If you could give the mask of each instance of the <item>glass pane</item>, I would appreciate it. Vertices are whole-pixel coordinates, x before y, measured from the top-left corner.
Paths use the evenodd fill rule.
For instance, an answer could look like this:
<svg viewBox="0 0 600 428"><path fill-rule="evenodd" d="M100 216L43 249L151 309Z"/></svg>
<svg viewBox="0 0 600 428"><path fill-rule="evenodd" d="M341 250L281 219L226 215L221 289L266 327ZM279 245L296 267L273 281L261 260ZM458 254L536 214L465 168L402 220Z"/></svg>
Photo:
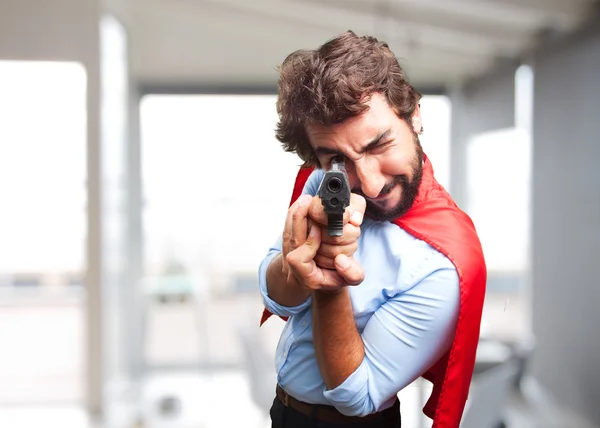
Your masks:
<svg viewBox="0 0 600 428"><path fill-rule="evenodd" d="M468 203L467 210L475 222L483 247L488 269L487 291L481 330L482 337L530 346L531 334L531 303L529 298L530 244L531 233L530 220L532 157L533 73L529 66L520 66L515 73L515 127L493 131L474 136L469 143L467 154Z"/></svg>
<svg viewBox="0 0 600 428"><path fill-rule="evenodd" d="M145 198L143 217L144 221L145 290L155 301L184 300L191 296L212 296L211 308L231 306L241 291L250 292L250 298L258 318L260 302L256 298L256 270L259 262L280 232L300 160L294 155L284 152L274 137L276 117L275 96L147 96L141 104L143 185ZM225 328L229 333L203 340L194 333L196 315L162 305L162 310L148 316L147 331L164 332L162 341L156 336L148 335L146 360L150 365L195 364L199 361L222 365L240 362L234 345L226 341L235 336L232 325ZM176 325L181 328L176 336L168 335L169 325ZM272 218L282 218L281 222L274 222ZM274 214L265 216L266 211Z"/></svg>
<svg viewBox="0 0 600 428"><path fill-rule="evenodd" d="M476 225L483 247L488 270L488 280L486 300L482 325L482 335L511 341L526 337L528 327L529 305L526 292L526 281L529 268L529 240L530 232L529 221L531 154L531 141L528 133L521 129L508 129L479 135L471 141L468 150L468 203L467 210Z"/></svg>
<svg viewBox="0 0 600 428"><path fill-rule="evenodd" d="M86 73L80 65L72 63L28 62L0 61L0 204L2 208L0 227L0 333L3 342L0 357L0 403L50 403L78 401L82 399L83 353L84 340L82 287L84 278L86 228Z"/></svg>

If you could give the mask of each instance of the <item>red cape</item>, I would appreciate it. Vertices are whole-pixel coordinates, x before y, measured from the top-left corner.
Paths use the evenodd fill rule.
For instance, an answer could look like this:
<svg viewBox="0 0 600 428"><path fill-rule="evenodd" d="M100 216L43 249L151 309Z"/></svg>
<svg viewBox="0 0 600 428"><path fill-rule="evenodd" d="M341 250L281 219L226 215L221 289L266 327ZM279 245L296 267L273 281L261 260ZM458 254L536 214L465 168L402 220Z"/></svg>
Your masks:
<svg viewBox="0 0 600 428"><path fill-rule="evenodd" d="M449 351L428 370L422 376L433 383L433 391L423 410L425 414L433 420L432 428L458 428L466 402L473 373L486 285L486 267L480 242L471 219L459 209L450 196L435 179L430 161L425 156L423 170L423 176L418 195L411 209L393 222L413 236L426 242L449 258L456 268L460 282L460 306L455 336ZM296 179L290 205L300 196L305 183L312 171L312 168L301 168ZM272 314L265 309L261 321L261 326Z"/></svg>

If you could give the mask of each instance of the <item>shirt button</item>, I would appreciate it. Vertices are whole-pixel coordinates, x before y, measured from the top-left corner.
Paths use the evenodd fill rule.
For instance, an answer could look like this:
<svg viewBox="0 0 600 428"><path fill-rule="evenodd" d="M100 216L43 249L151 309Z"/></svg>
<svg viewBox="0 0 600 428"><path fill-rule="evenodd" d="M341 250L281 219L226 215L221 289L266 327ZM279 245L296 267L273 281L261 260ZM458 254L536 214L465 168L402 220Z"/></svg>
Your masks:
<svg viewBox="0 0 600 428"><path fill-rule="evenodd" d="M306 321L302 321L301 325L303 326L301 327L305 327L306 325Z"/></svg>

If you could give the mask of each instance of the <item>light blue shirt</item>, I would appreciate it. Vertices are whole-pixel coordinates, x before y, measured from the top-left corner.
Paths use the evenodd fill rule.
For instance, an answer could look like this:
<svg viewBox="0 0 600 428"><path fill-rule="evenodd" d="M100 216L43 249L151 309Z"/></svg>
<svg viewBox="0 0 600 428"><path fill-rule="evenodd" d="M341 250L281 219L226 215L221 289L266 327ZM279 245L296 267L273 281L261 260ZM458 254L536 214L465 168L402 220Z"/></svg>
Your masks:
<svg viewBox="0 0 600 428"><path fill-rule="evenodd" d="M284 328L277 347L275 362L279 385L292 396L304 402L332 405L344 414L362 416L382 410L392 405L398 392L432 366L450 347L455 330L459 306L459 280L454 265L443 255L423 241L415 238L393 223L375 221L365 216L354 257L365 270L365 279L360 285L349 287L356 325L364 343L365 356L358 368L338 387L328 391L319 370L314 350L311 319L311 298L297 307L284 307L269 298L267 290L266 273L270 261L281 252L281 236L260 264L259 271L260 289L265 307L276 315L290 317ZM324 172L317 169L309 178L303 192L315 196Z"/></svg>

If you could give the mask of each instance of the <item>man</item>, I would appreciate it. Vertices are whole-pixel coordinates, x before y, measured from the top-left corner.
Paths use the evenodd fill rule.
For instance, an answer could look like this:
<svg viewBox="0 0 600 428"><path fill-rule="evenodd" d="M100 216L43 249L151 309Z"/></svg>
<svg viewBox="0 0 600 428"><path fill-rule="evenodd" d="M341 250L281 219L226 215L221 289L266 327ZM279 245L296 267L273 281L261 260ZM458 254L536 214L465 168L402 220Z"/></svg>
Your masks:
<svg viewBox="0 0 600 428"><path fill-rule="evenodd" d="M259 266L259 281L265 309L263 321L272 313L288 319L276 351L277 389L271 412L273 427L400 427L398 392L421 375L434 382L434 389L424 412L433 419L433 427L458 427L464 406L474 365L485 286L486 272L481 247L471 221L455 204L434 178L431 165L417 138L422 129L419 94L405 79L403 72L387 45L371 37L358 37L350 31L313 50L294 51L282 64L279 84L277 137L287 151L295 152L306 162L297 179L282 235ZM316 191L325 172L333 161L343 161L353 193L344 217L343 236L334 238L327 234L327 219Z"/></svg>

